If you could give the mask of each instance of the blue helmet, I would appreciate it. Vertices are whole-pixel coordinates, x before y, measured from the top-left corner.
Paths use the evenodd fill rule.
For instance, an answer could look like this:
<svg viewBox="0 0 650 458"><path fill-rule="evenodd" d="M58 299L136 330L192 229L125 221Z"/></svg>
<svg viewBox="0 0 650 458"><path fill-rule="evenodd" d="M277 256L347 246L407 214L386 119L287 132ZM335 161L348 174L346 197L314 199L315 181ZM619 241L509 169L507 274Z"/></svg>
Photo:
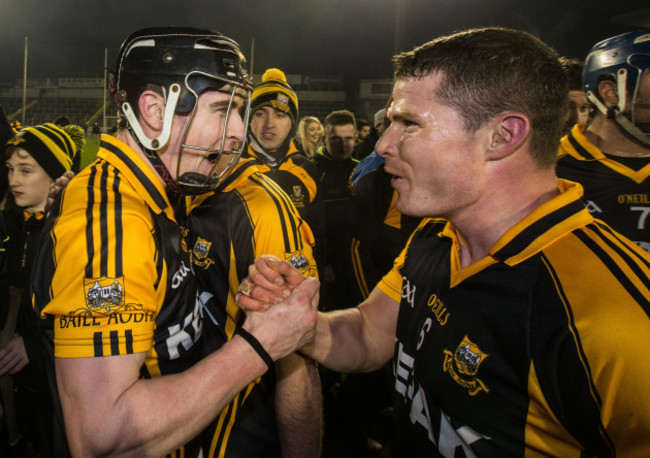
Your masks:
<svg viewBox="0 0 650 458"><path fill-rule="evenodd" d="M588 98L600 112L615 120L625 131L637 140L650 146L650 130L647 125L635 125L634 104L644 72L650 68L650 28L631 32L610 38L602 41L593 46L586 58L583 73L583 85ZM617 106L608 108L602 102L598 95L598 83L605 78L617 82L618 97L619 101Z"/></svg>

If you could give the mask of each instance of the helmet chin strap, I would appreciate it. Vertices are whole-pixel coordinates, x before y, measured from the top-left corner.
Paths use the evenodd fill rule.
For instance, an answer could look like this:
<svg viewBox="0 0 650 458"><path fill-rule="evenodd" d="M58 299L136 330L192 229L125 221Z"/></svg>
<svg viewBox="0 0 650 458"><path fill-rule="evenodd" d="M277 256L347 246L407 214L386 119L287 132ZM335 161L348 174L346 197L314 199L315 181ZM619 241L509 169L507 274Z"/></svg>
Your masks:
<svg viewBox="0 0 650 458"><path fill-rule="evenodd" d="M129 103L126 102L122 104L122 109L128 121L127 126L132 135L143 151L160 177L166 185L167 195L173 202L183 195L179 189L177 184L173 177L159 156L155 151L162 149L168 142L171 132L171 127L173 118L179 97L181 92L179 84L173 84L170 88L169 95L166 99L166 103L163 120L163 128L161 133L157 138L153 139L148 138L144 133Z"/></svg>
<svg viewBox="0 0 650 458"><path fill-rule="evenodd" d="M128 102L122 103L122 109L134 133L142 146L146 149L152 151L157 151L166 145L170 137L172 121L181 92L179 84L172 84L170 87L169 95L166 99L162 130L160 134L157 138L153 139L148 138L144 133L138 121L132 108Z"/></svg>

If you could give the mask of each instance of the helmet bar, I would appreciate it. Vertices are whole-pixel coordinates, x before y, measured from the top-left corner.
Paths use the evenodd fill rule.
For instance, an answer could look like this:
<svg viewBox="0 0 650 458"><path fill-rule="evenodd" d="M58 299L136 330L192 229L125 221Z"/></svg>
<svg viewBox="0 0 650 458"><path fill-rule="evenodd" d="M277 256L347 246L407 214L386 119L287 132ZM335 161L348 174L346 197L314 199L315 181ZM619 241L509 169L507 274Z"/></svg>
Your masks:
<svg viewBox="0 0 650 458"><path fill-rule="evenodd" d="M224 121L222 138L218 148L210 148L191 145L186 142L196 111L196 104L191 112L182 137L177 162L177 171L180 170L181 163L183 156L183 150L188 149L206 154L200 154L213 163L213 165L208 174L204 175L195 172L183 174L176 179L182 191L187 194L200 194L215 189L218 184L224 181L234 169L244 149L244 141L240 144L236 150L225 151L225 146L227 138L227 130L233 108L233 103L239 89L244 89L246 96L245 110L243 122L243 126L248 126L250 111L250 88L242 84L232 83L229 100ZM225 166L220 162L225 155L230 155L230 159ZM192 88L187 84L188 91L193 92ZM198 95L194 94L198 99Z"/></svg>

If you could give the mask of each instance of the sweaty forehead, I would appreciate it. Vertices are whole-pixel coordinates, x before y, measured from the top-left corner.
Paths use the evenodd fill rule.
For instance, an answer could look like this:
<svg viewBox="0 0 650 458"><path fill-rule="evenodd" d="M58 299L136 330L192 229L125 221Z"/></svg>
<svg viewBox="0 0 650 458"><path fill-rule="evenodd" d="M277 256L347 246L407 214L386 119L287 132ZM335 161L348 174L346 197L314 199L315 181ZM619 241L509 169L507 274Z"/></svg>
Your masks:
<svg viewBox="0 0 650 458"><path fill-rule="evenodd" d="M395 81L392 97L392 102L388 110L388 117L393 119L398 118L418 118L424 116L441 105L436 96L444 77L441 72L435 72L423 77L414 77L400 78Z"/></svg>

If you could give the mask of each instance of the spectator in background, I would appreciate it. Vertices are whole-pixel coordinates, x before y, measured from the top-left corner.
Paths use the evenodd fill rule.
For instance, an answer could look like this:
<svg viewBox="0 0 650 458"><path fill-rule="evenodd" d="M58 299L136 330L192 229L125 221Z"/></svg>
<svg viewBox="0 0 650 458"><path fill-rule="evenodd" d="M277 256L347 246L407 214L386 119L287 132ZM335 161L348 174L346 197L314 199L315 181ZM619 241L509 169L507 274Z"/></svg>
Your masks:
<svg viewBox="0 0 650 458"><path fill-rule="evenodd" d="M583 62L577 59L562 57L560 60L567 73L569 86L569 102L567 118L563 130L563 136L568 135L575 124L584 124L588 121L591 105L587 99L582 82Z"/></svg>
<svg viewBox="0 0 650 458"><path fill-rule="evenodd" d="M371 155L374 152L376 143L383 133L384 129L385 113L385 107L376 112L373 118L374 122L371 132L364 141L361 141L356 144L353 150L352 157L360 161Z"/></svg>
<svg viewBox="0 0 650 458"><path fill-rule="evenodd" d="M298 97L286 80L285 74L279 69L272 68L265 71L261 82L255 85L251 98L251 111L250 128L248 136L248 148L244 154L244 158L254 158L260 170L278 184L289 197L303 220L307 222L315 235L319 238L324 229L320 201L317 170L313 163L300 152L293 140L298 114ZM322 264L322 247L316 246L316 264Z"/></svg>
<svg viewBox="0 0 650 458"><path fill-rule="evenodd" d="M322 146L323 136L323 127L318 118L311 116L306 116L301 119L298 128L298 132L295 141L297 146L308 158L312 158L316 153L317 149Z"/></svg>
<svg viewBox="0 0 650 458"><path fill-rule="evenodd" d="M361 142L367 139L372 133L372 126L367 120L358 118L356 121L356 125L358 134L357 142Z"/></svg>
<svg viewBox="0 0 650 458"><path fill-rule="evenodd" d="M320 307L325 310L353 307L361 300L355 281L355 275L350 253L352 244L352 236L356 233L358 221L350 183L350 174L358 162L350 156L356 141L356 128L354 116L349 110L340 110L329 113L324 121L325 137L325 145L319 149L313 160L317 165L319 180L319 189L322 199L325 228L324 236L316 239L317 246L325 248L325 257L321 280L321 296ZM363 427L358 420L366 410L352 414L351 410L357 407L348 403L350 394L355 393L343 387L343 375L321 368L320 372L323 389L323 399L325 424L323 452L324 457L347 456L356 456L366 449L366 435ZM366 399L357 399L358 408Z"/></svg>
<svg viewBox="0 0 650 458"><path fill-rule="evenodd" d="M53 453L51 440L52 422L52 409L47 382L43 349L38 328L38 320L32 309L29 281L37 245L45 220L44 212L50 188L55 180L71 169L77 150L76 145L63 129L51 123L38 126L25 128L8 141L6 155L10 191L8 208L2 212L9 237L6 247L9 286L15 291L4 313L12 313L11 308L17 308L14 337L0 349L0 375L13 374L18 429L25 442L17 448L31 448L44 456L49 456Z"/></svg>
<svg viewBox="0 0 650 458"><path fill-rule="evenodd" d="M321 306L326 309L333 308L343 308L355 306L361 298L354 283L354 272L350 258L351 241L358 223L350 181L351 173L359 162L351 157L357 135L354 115L349 110L338 110L328 114L324 121L325 137L325 145L317 150L317 154L312 160L317 166L319 181L318 185L322 201L325 227L324 236L319 239L318 234L316 242L318 247L324 247L325 253L321 297Z"/></svg>
<svg viewBox="0 0 650 458"><path fill-rule="evenodd" d="M613 228L633 240L646 250L650 251L650 149L650 29L631 32L607 39L594 45L587 56L585 63L583 86L589 100L595 107L591 121L587 124L576 124L569 134L560 141L557 176L581 183L584 189L584 199L590 212L596 217L605 221Z"/></svg>
<svg viewBox="0 0 650 458"><path fill-rule="evenodd" d="M357 142L354 147L352 154L353 158L360 161L367 156L374 150L375 144L378 138L376 131L372 125L367 121L363 119L358 119L356 124L358 135Z"/></svg>
<svg viewBox="0 0 650 458"><path fill-rule="evenodd" d="M91 131L91 135L95 143L99 144L101 133L101 129L97 121L92 124Z"/></svg>

